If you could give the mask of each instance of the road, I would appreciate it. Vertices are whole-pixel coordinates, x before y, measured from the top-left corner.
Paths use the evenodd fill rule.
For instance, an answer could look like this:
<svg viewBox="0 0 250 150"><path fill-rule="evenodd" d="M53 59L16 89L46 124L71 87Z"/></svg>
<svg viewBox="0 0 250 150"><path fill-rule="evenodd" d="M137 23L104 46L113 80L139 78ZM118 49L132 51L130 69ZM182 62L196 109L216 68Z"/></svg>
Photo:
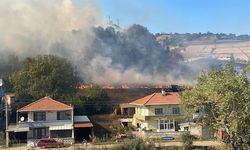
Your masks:
<svg viewBox="0 0 250 150"><path fill-rule="evenodd" d="M60 148L59 150L73 150L78 149L76 150L83 149L109 149L119 145L120 144L102 144L98 145L90 144L90 142L87 146L82 144L76 144L72 146L68 147ZM193 145L198 146L212 146L214 147L222 145L222 143L217 141L195 141L194 140ZM182 142L172 141L170 142L161 142L155 143L157 147L158 146L164 147L167 146L182 146ZM18 147L8 148L8 150L27 150L27 147L25 146L20 146ZM58 150L59 149L57 147L56 149L52 149L54 150ZM7 149L5 148L1 148L0 146L0 149ZM38 148L34 149L36 150L40 149Z"/></svg>

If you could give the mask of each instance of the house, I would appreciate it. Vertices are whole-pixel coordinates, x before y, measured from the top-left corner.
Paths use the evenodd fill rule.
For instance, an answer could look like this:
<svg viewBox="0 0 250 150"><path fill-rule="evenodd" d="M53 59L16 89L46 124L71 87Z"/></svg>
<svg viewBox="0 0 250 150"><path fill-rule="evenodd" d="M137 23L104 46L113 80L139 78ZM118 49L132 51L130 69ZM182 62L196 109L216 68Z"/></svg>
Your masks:
<svg viewBox="0 0 250 150"><path fill-rule="evenodd" d="M119 105L121 110L121 115L126 116L133 116L135 112L135 106L128 103L123 103Z"/></svg>
<svg viewBox="0 0 250 150"><path fill-rule="evenodd" d="M94 136L93 124L91 122L87 116L74 116L74 123L75 141L79 142L83 142L83 140L88 140L92 137Z"/></svg>
<svg viewBox="0 0 250 150"><path fill-rule="evenodd" d="M155 131L159 132L172 131L178 131L179 129L179 124L183 122L185 122L185 116L180 104L180 98L178 93L176 92L168 92L162 91L162 93L154 93L145 97L141 98L130 103L130 104L135 106L135 115L134 113L132 124L138 128L139 129Z"/></svg>
<svg viewBox="0 0 250 150"><path fill-rule="evenodd" d="M151 138L157 138L166 136L179 137L183 131L189 131L191 135L193 135L201 139L209 139L213 137L213 133L206 126L196 123L197 119L205 114L203 106L198 111L190 116L187 116L181 106L181 102L179 94L176 92L167 92L163 91L160 93L155 93L134 101L129 104L136 106L135 107L135 115L134 113L132 124L140 130L147 131L138 135L144 138L144 137Z"/></svg>
<svg viewBox="0 0 250 150"><path fill-rule="evenodd" d="M27 139L28 145L34 143L37 139L46 138L53 138L64 141L66 143L72 144L74 141L73 111L73 107L52 99L52 98L48 97L44 97L25 106L17 110L17 123L14 125L9 125L7 130L10 136L15 136L15 139Z"/></svg>
<svg viewBox="0 0 250 150"><path fill-rule="evenodd" d="M123 103L119 105L120 107L121 113L120 111L121 115L122 118L119 119L123 127L130 127L132 124L132 120L133 116L135 113L135 106L128 103Z"/></svg>

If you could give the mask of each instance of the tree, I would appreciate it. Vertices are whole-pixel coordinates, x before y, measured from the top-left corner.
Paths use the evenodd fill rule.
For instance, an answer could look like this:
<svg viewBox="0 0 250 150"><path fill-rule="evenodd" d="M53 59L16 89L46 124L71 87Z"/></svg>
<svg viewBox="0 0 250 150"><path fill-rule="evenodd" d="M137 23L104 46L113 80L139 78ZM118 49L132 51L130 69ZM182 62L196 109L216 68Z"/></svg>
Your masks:
<svg viewBox="0 0 250 150"><path fill-rule="evenodd" d="M249 81L245 74L240 74L235 71L231 65L228 65L221 69L215 69L209 72L203 74L199 77L196 85L191 89L184 91L181 96L182 104L183 102L185 108L191 112L196 110L203 106L205 110L206 115L201 119L204 124L208 125L211 129L218 130L224 128L229 137L230 144L233 149L239 149L245 142L249 141L250 133L250 86Z"/></svg>
<svg viewBox="0 0 250 150"><path fill-rule="evenodd" d="M12 91L12 86L9 78L12 73L18 70L20 62L19 61L18 57L14 55L10 55L2 53L0 53L0 78L3 79L4 83L4 90L8 92Z"/></svg>
<svg viewBox="0 0 250 150"><path fill-rule="evenodd" d="M106 91L100 88L96 87L90 87L92 88L87 88L82 90L83 94L83 96L80 96L81 104L81 105L77 106L77 108L82 109L78 111L80 111L80 112L87 115L91 115L105 113L109 112L110 108L111 108L109 104L110 100L109 102L110 99Z"/></svg>
<svg viewBox="0 0 250 150"><path fill-rule="evenodd" d="M33 58L27 58L22 61L20 69L14 73L11 77L11 81L13 85L14 92L15 92L17 97L22 98L32 98L37 99L46 96L50 96L54 98L62 98L63 96L67 96L73 94L76 90L78 82L78 78L71 63L67 60L63 58L51 55L40 55Z"/></svg>

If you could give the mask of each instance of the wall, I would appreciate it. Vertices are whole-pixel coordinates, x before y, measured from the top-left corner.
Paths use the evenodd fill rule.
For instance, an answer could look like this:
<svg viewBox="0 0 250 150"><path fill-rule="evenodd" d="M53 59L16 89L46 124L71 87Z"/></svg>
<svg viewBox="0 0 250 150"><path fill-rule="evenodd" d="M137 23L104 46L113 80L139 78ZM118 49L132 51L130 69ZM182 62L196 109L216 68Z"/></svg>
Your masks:
<svg viewBox="0 0 250 150"><path fill-rule="evenodd" d="M148 116L149 112L147 107L141 106L136 106L135 109L135 113L143 116Z"/></svg>
<svg viewBox="0 0 250 150"><path fill-rule="evenodd" d="M157 130L158 126L157 122L158 124L157 120L149 120L147 121L148 123L148 129Z"/></svg>
<svg viewBox="0 0 250 150"><path fill-rule="evenodd" d="M183 113L181 108L180 105L160 105L158 106L147 106L148 112L147 116L155 116L155 108L163 108L163 115L176 115L178 114L173 114L172 112L172 108L175 107L179 107L180 109L180 114L182 114Z"/></svg>
<svg viewBox="0 0 250 150"><path fill-rule="evenodd" d="M57 111L47 111L46 114L46 121L52 121L57 120Z"/></svg>
<svg viewBox="0 0 250 150"><path fill-rule="evenodd" d="M46 111L46 121L57 121L57 111ZM33 121L34 117L34 112L28 112L28 122L33 122L34 120ZM72 114L72 112L70 109L70 114Z"/></svg>

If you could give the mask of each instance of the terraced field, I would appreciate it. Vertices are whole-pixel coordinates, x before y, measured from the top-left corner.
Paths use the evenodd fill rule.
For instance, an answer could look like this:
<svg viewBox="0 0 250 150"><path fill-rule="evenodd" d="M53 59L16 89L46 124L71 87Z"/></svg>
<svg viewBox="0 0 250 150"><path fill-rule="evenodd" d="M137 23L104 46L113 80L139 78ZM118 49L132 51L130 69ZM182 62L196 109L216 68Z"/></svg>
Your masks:
<svg viewBox="0 0 250 150"><path fill-rule="evenodd" d="M233 55L234 59L241 61L250 61L250 41L220 41L218 42L203 43L201 42L197 43L193 43L187 44L183 50L182 49L182 53L186 60L192 61L193 60L210 57L215 58L222 60L227 60L231 58Z"/></svg>

